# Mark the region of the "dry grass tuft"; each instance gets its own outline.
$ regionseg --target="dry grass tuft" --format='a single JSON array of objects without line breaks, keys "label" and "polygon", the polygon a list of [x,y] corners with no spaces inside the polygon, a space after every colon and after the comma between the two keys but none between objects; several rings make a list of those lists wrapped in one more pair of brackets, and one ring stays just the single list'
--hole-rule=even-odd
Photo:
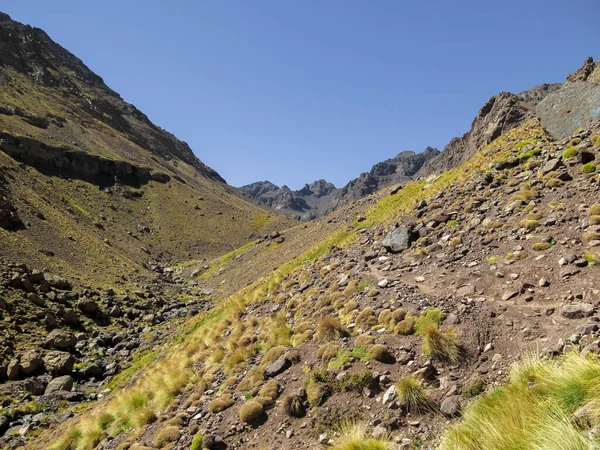
[{"label": "dry grass tuft", "polygon": [[423,331],[424,338],[422,347],[424,354],[438,360],[452,363],[456,363],[461,358],[461,349],[458,336],[454,331],[443,332],[433,325],[427,325]]},{"label": "dry grass tuft", "polygon": [[329,316],[330,317],[325,317],[320,320],[317,325],[316,335],[316,339],[321,342],[328,342],[337,340],[348,335],[347,331],[338,318]]}]

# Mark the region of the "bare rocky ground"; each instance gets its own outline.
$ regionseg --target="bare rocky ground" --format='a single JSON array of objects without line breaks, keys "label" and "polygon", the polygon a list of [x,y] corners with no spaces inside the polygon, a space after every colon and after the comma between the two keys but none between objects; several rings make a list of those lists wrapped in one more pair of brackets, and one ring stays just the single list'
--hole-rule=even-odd
[{"label": "bare rocky ground", "polygon": [[[598,218],[600,186],[596,172],[584,173],[584,164],[598,163],[598,128],[582,131],[556,142],[539,130],[530,129],[530,138],[502,143],[510,151],[475,175],[421,202],[395,222],[367,227],[360,224],[369,217],[355,217],[354,224],[360,238],[347,249],[332,248],[327,255],[296,271],[262,299],[245,307],[236,319],[221,326],[207,355],[236,341],[240,347],[259,344],[266,334],[277,335],[283,325],[288,337],[232,367],[216,365],[208,377],[204,359],[197,362],[203,382],[179,395],[168,412],[137,432],[102,441],[100,449],[189,448],[194,435],[203,434],[205,448],[311,449],[335,439],[335,427],[343,417],[367,421],[373,435],[390,433],[398,448],[434,448],[443,430],[455,420],[471,399],[507,380],[510,367],[525,351],[552,355],[573,351],[600,353],[597,310],[600,294],[597,263],[600,232]],[[444,313],[439,330],[456,332],[462,352],[456,361],[427,356],[422,347],[424,338],[417,333],[402,334],[398,326],[402,317],[418,317],[437,308]],[[415,374],[423,379],[429,404],[425,411],[411,410],[394,387],[399,380]],[[343,331],[331,339],[320,338],[320,325],[327,317],[340,317]],[[254,401],[263,405],[256,419],[245,423],[240,417],[241,408]],[[165,442],[158,437],[170,426],[178,432]],[[350,352],[358,346],[369,350],[370,356]],[[259,323],[270,324],[266,332]]]}]

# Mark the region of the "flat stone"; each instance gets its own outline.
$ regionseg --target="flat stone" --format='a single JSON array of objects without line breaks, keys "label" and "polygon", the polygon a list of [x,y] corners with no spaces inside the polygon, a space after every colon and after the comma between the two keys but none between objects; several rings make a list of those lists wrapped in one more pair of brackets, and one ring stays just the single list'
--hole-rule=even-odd
[{"label": "flat stone", "polygon": [[594,310],[594,306],[588,303],[581,303],[577,304],[570,304],[561,306],[560,314],[565,317],[571,319],[579,319],[589,317],[593,314]]}]

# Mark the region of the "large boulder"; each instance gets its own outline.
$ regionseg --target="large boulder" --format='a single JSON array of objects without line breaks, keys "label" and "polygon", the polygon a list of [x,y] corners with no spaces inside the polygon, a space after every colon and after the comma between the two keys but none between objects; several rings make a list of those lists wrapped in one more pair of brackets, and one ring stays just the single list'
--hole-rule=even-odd
[{"label": "large boulder", "polygon": [[51,351],[43,357],[45,367],[47,372],[54,376],[66,375],[71,373],[74,367],[75,359],[70,353],[61,351]]},{"label": "large boulder", "polygon": [[39,351],[35,350],[29,350],[20,355],[20,370],[22,374],[27,375],[31,375],[37,372],[42,368],[44,363]]},{"label": "large boulder", "polygon": [[55,329],[46,337],[45,344],[48,348],[52,348],[64,350],[73,349],[77,343],[78,340],[74,334],[64,330],[59,329]]},{"label": "large boulder", "polygon": [[265,369],[264,374],[266,378],[274,377],[281,373],[287,370],[291,365],[290,359],[285,358],[281,358],[268,365]]},{"label": "large boulder", "polygon": [[394,230],[385,237],[382,241],[382,246],[392,253],[398,253],[403,251],[409,248],[413,241],[415,240],[416,236],[412,228],[406,227],[399,227]]},{"label": "large boulder", "polygon": [[45,395],[60,391],[71,391],[73,387],[73,379],[70,375],[65,375],[56,378],[50,381],[47,386],[45,390]]}]

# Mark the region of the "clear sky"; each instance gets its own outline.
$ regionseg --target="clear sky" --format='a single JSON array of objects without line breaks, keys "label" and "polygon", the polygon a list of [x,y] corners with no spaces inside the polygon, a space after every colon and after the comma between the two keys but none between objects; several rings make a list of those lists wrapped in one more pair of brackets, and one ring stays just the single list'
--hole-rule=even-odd
[{"label": "clear sky", "polygon": [[43,28],[53,39],[79,57],[112,88],[144,112],[157,124],[188,142],[198,157],[236,186],[263,179],[295,188],[322,177],[340,186],[380,161],[406,150],[422,151],[428,144],[442,149],[449,139],[467,131],[476,113],[489,97],[501,91],[519,92],[545,82],[562,82],[568,74],[581,66],[586,56],[600,57],[600,0],[505,0],[501,2],[480,0],[455,1],[351,0],[117,0],[1,0],[0,9],[19,21]]}]

